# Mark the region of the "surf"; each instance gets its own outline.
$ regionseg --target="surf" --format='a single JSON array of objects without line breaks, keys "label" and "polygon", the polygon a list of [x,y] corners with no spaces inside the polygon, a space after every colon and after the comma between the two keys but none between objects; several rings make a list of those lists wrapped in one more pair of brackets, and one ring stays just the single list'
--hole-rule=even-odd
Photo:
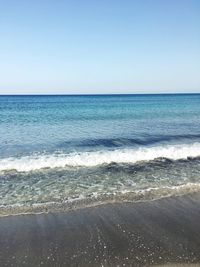
[{"label": "surf", "polygon": [[56,151],[55,153],[49,154],[41,153],[43,154],[33,154],[28,156],[18,157],[11,157],[0,159],[0,171],[15,170],[19,172],[28,172],[45,168],[63,168],[67,166],[74,167],[94,167],[100,165],[114,163],[136,163],[142,161],[148,161],[153,160],[159,158],[165,158],[174,160],[185,159],[192,157],[196,157],[200,156],[200,142],[196,142],[191,144],[164,145],[160,145],[148,147],[143,146],[136,148],[119,149],[111,150],[105,150],[93,151],[81,152],[65,153]]}]

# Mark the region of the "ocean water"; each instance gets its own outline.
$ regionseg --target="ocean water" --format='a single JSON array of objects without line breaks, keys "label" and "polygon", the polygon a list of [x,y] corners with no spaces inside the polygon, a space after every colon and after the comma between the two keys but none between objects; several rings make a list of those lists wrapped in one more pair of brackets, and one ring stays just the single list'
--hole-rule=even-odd
[{"label": "ocean water", "polygon": [[172,95],[107,95],[67,96],[0,96],[0,213],[5,213],[34,210],[39,211],[55,209],[60,207],[85,206],[112,201],[132,201],[153,199],[169,195],[180,194],[199,190],[200,186],[200,94]]}]

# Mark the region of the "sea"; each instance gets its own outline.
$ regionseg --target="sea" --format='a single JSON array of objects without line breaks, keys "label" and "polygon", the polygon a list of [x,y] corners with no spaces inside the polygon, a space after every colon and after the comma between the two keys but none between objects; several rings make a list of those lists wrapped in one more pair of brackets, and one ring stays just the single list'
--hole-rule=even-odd
[{"label": "sea", "polygon": [[62,210],[98,205],[103,203],[128,201],[147,201],[169,196],[185,194],[200,190],[200,94],[151,94],[147,95],[36,95],[0,96],[0,215],[35,212]]}]

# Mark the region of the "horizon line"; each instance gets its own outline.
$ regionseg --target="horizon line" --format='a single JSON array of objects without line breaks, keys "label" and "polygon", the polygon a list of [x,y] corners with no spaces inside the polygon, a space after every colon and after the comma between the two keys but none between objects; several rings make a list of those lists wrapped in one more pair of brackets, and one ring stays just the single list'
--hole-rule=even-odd
[{"label": "horizon line", "polygon": [[200,94],[200,92],[171,92],[167,93],[93,93],[75,93],[69,94],[71,93],[54,93],[46,94],[48,93],[41,94],[37,93],[25,94],[21,93],[17,94],[0,94],[0,96],[96,96],[117,95],[115,96],[120,95],[185,95],[183,94],[191,95]]}]

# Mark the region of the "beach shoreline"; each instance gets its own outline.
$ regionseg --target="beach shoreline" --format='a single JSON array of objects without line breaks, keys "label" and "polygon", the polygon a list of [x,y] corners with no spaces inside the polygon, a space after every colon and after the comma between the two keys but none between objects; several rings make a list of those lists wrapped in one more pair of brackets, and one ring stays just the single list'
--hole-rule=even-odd
[{"label": "beach shoreline", "polygon": [[115,203],[105,204],[94,207],[79,209],[61,213],[53,213],[31,214],[6,216],[0,218],[0,266],[69,266],[150,266],[168,264],[189,264],[194,263],[197,267],[200,262],[200,193],[194,193],[182,196],[164,198],[157,200],[145,202],[127,203]]}]

